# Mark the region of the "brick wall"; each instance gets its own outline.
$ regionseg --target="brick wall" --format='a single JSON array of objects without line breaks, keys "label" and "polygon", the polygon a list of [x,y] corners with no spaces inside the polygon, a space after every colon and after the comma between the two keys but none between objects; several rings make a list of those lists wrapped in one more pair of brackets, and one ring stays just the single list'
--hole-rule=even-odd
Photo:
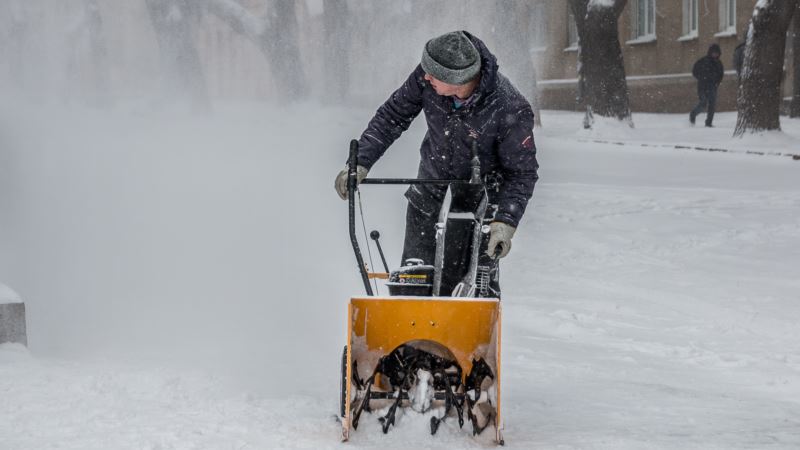
[{"label": "brick wall", "polygon": [[[744,38],[756,0],[737,0],[736,33],[719,33],[719,0],[701,0],[699,6],[697,38],[683,38],[683,19],[682,0],[656,0],[656,37],[652,42],[637,42],[631,39],[631,19],[634,0],[629,1],[619,20],[619,31],[628,82],[632,110],[646,112],[688,112],[697,101],[696,82],[689,74],[695,61],[706,54],[709,44],[718,43],[723,51],[721,59],[726,70],[733,70],[732,57],[734,49]],[[577,50],[569,48],[567,40],[568,12],[567,1],[539,0],[547,5],[547,26],[548,42],[547,49],[538,55],[537,68],[542,109],[581,110],[575,101],[577,85]],[[732,111],[736,109],[736,74],[727,73],[719,92],[718,111]],[[785,96],[791,96],[791,52],[787,52],[787,70],[783,90]]]},{"label": "brick wall", "polygon": [[[696,90],[696,80],[689,75],[671,77],[640,79],[635,78],[628,81],[631,107],[632,111],[649,112],[680,113],[688,113],[698,101]],[[577,85],[577,80],[550,83],[546,81],[540,84],[540,94],[543,109],[570,110],[582,110],[583,106],[576,103]],[[736,111],[736,74],[726,73],[725,77],[718,92],[717,111]]]}]

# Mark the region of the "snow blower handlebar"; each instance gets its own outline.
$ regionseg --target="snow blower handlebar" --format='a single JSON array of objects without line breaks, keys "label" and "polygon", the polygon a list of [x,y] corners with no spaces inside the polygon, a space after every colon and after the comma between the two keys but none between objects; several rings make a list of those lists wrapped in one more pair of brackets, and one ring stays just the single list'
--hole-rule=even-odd
[{"label": "snow blower handlebar", "polygon": [[[369,276],[358,242],[355,229],[355,192],[357,188],[358,140],[351,140],[348,161],[348,193],[349,215],[349,234],[367,295],[374,296],[369,280]],[[364,178],[360,184],[397,185],[449,185],[468,184],[472,185],[483,184],[481,173],[477,141],[473,140],[471,146],[472,157],[471,162],[471,176],[469,180],[459,179],[428,179],[406,178]]]},{"label": "snow blower handlebar", "polygon": [[350,148],[348,160],[348,192],[349,214],[349,232],[351,241],[365,288],[368,296],[373,296],[374,294],[369,281],[368,275],[356,236],[355,225],[355,192],[357,185],[357,166],[358,144],[358,140],[352,140],[350,144]]}]

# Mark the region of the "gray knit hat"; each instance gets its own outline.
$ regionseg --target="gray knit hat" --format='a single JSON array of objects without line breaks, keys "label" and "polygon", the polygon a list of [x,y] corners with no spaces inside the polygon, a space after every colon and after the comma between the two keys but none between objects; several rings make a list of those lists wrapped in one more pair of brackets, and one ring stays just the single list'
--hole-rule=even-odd
[{"label": "gray knit hat", "polygon": [[481,65],[480,55],[476,47],[462,31],[454,31],[429,40],[424,47],[421,64],[424,71],[437,79],[449,84],[462,85],[470,81],[479,73]]}]

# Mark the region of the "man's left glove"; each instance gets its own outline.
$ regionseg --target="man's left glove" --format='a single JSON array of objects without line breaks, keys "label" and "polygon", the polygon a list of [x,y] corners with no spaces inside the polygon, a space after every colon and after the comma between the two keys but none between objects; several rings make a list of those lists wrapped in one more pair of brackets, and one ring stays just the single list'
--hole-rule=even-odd
[{"label": "man's left glove", "polygon": [[[338,174],[335,180],[335,189],[340,198],[344,200],[348,199],[348,168],[345,168]],[[366,168],[358,164],[357,169],[357,175],[356,177],[357,185],[361,183],[367,176],[369,169]]]},{"label": "man's left glove", "polygon": [[500,258],[505,257],[509,252],[511,248],[511,241],[516,230],[516,228],[505,223],[495,221],[490,224],[490,236],[487,250],[487,254],[494,258],[499,246],[499,254],[495,257]]}]

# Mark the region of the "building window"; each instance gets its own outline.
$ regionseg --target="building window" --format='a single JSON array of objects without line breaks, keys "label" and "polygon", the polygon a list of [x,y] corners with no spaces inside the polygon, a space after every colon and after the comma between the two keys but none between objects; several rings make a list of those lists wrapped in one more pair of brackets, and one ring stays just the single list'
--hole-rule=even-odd
[{"label": "building window", "polygon": [[632,37],[634,41],[650,41],[655,40],[655,0],[635,0],[633,3]]},{"label": "building window", "polygon": [[683,38],[692,38],[698,36],[698,0],[683,0]]},{"label": "building window", "polygon": [[579,39],[577,27],[574,15],[573,14],[572,10],[568,5],[568,16],[567,35],[568,49],[577,49],[579,43]]},{"label": "building window", "polygon": [[720,22],[719,32],[735,33],[736,29],[736,0],[720,0],[719,14]]}]

